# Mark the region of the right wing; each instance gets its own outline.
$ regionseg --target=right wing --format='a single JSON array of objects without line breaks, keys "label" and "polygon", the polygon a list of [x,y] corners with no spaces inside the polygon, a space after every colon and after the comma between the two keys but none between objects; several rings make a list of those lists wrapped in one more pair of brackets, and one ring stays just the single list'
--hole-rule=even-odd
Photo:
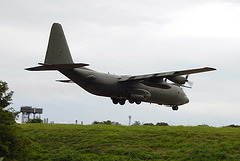
[{"label": "right wing", "polygon": [[170,77],[178,76],[183,75],[196,74],[194,73],[206,72],[215,70],[217,69],[209,67],[205,67],[203,68],[192,69],[186,70],[174,71],[168,72],[164,72],[152,74],[141,75],[133,76],[126,76],[122,77],[119,81],[121,82],[132,81],[144,80],[159,79]]}]

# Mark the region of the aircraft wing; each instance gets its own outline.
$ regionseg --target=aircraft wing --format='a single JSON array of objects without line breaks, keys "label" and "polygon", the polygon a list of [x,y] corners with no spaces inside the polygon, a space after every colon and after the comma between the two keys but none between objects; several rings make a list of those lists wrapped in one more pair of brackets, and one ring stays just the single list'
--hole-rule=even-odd
[{"label": "aircraft wing", "polygon": [[205,67],[203,68],[192,69],[186,70],[174,71],[168,72],[164,72],[152,74],[140,75],[136,76],[122,77],[119,81],[123,82],[126,81],[130,81],[145,80],[150,79],[163,78],[171,76],[175,76],[186,75],[198,73],[212,71],[217,69],[209,67]]}]

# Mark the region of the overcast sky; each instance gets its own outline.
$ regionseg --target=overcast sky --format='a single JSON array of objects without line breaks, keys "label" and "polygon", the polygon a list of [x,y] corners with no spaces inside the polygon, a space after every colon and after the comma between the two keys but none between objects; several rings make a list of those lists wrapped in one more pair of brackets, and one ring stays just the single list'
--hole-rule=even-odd
[{"label": "overcast sky", "polygon": [[[137,121],[148,123],[166,122],[172,125],[194,125],[207,124],[211,126],[223,126],[231,124],[240,124],[240,74],[239,70],[240,50],[240,3],[235,0],[171,0],[167,1],[159,0],[89,0],[85,1],[43,0],[0,0],[0,79],[8,83],[10,90],[14,90],[13,102],[12,106],[17,110],[22,106],[42,107],[44,111],[42,117],[57,122],[74,123],[76,119],[90,125],[94,120],[101,121],[109,120],[119,122],[124,125],[128,125],[128,116],[132,115],[132,122]],[[89,94],[75,84],[56,83],[56,79],[67,79],[57,71],[41,72],[27,72],[23,68],[35,66],[44,61],[51,26],[55,21],[62,24],[74,62],[89,63],[92,69],[102,72],[108,72],[116,74],[126,74],[135,75],[202,67],[208,66],[217,68],[217,71],[190,75],[189,79],[195,83],[192,89],[184,89],[190,100],[188,104],[179,107],[177,112],[168,107],[145,103],[139,105],[127,103],[123,106],[113,105],[110,99]]]}]

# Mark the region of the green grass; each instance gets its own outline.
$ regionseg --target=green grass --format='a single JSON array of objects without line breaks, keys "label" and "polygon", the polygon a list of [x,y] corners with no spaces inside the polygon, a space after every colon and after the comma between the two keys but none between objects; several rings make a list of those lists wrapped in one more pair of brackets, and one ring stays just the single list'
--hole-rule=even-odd
[{"label": "green grass", "polygon": [[101,125],[90,125],[86,126],[76,125],[62,125],[40,124],[26,124],[20,125],[21,133],[25,134],[32,142],[28,160],[56,160],[60,161],[89,160],[107,160],[105,161],[117,160],[185,160],[240,160],[240,128],[233,128],[227,127],[223,128],[205,127],[189,127],[177,126],[173,127],[141,126],[123,126]]}]

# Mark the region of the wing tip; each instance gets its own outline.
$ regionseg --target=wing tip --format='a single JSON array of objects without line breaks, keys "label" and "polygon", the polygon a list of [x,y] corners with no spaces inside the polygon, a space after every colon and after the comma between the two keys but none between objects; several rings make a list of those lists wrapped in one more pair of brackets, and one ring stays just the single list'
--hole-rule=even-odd
[{"label": "wing tip", "polygon": [[204,68],[210,71],[217,70],[216,68],[210,67],[206,67]]}]

